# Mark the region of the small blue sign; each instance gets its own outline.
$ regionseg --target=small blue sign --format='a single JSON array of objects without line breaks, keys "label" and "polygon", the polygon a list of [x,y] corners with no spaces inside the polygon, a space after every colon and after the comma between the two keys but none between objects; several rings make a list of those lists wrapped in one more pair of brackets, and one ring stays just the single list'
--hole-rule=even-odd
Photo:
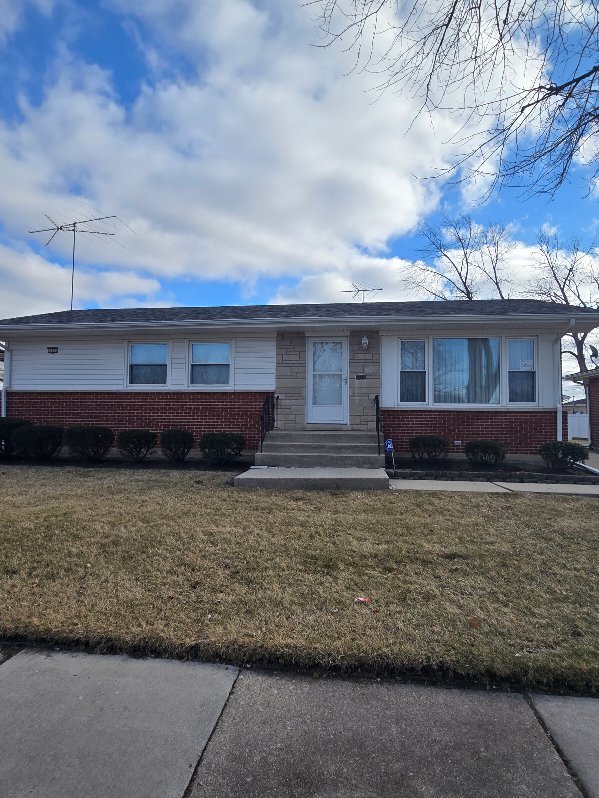
[{"label": "small blue sign", "polygon": [[392,439],[386,439],[384,443],[384,447],[387,453],[392,453],[394,452],[394,447]]}]

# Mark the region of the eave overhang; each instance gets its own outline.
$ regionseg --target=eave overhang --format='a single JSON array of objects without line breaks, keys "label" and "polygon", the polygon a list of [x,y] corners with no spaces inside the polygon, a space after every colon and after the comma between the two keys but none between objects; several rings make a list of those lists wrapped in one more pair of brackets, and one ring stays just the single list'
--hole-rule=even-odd
[{"label": "eave overhang", "polygon": [[532,327],[573,332],[587,332],[599,326],[599,314],[572,315],[558,314],[529,314],[508,315],[454,314],[443,316],[354,316],[316,317],[304,316],[293,318],[284,317],[247,319],[189,320],[174,321],[170,320],[134,322],[136,321],[92,323],[87,322],[12,324],[0,324],[0,335],[43,333],[49,334],[77,332],[95,333],[100,332],[139,331],[179,331],[191,329],[213,330],[232,329],[238,331],[253,331],[294,330],[306,328],[326,329],[344,327],[355,329],[374,328],[392,330],[396,327],[445,328],[450,326],[455,329],[460,327],[481,326],[491,327],[501,325],[517,328],[528,328]]}]

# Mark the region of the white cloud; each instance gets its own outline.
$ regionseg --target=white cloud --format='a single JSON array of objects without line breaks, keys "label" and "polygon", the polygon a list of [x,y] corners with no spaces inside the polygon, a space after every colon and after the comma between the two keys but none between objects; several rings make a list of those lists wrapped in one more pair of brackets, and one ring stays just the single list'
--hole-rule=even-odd
[{"label": "white cloud", "polygon": [[[346,75],[353,57],[336,49],[322,50],[310,46],[316,38],[309,11],[291,2],[262,2],[259,8],[247,1],[166,4],[155,0],[141,6],[123,1],[112,4],[139,17],[142,23],[196,63],[196,76],[149,83],[131,107],[121,104],[107,72],[65,58],[39,106],[22,101],[22,122],[0,125],[0,215],[10,236],[44,222],[43,213],[56,214],[63,221],[86,208],[76,194],[108,213],[116,213],[135,229],[136,237],[123,228],[118,236],[126,252],[86,240],[79,249],[79,260],[108,268],[141,269],[157,277],[186,277],[235,280],[250,285],[260,276],[301,278],[350,268],[358,260],[362,271],[376,275],[390,239],[411,230],[438,203],[440,184],[417,178],[450,163],[451,146],[446,143],[457,122],[438,114],[433,124],[421,117],[406,133],[416,105],[389,94],[374,100],[371,75]],[[68,258],[69,239],[56,237],[51,246],[55,257]]]},{"label": "white cloud", "polygon": [[6,41],[21,25],[28,6],[33,6],[40,12],[48,16],[51,14],[54,3],[53,0],[0,0],[0,44]]},{"label": "white cloud", "polygon": [[[78,263],[95,266],[88,274],[142,273],[142,279],[183,278],[238,281],[249,293],[260,277],[300,281],[295,296],[319,294],[337,298],[338,285],[357,281],[385,284],[386,299],[405,297],[405,290],[394,287],[401,261],[387,258],[389,241],[410,231],[438,204],[443,184],[419,179],[451,164],[451,137],[463,120],[439,113],[413,121],[417,102],[388,93],[379,97],[371,92],[372,75],[351,71],[354,56],[338,48],[322,49],[311,46],[317,38],[310,10],[291,0],[211,0],[178,2],[111,0],[111,5],[145,50],[150,67],[147,83],[133,104],[122,103],[108,72],[70,57],[65,45],[40,104],[21,99],[22,121],[0,124],[0,214],[8,237],[23,238],[27,229],[44,226],[44,212],[62,222],[88,214],[89,204],[125,219],[137,235],[120,225],[118,239],[126,250],[84,238],[78,246]],[[70,244],[68,236],[56,236],[49,249],[49,259],[68,260]],[[187,58],[188,69],[176,78],[170,53]],[[107,290],[98,282],[97,302]],[[123,301],[131,301],[129,288],[123,288]],[[154,284],[143,292],[156,297]],[[282,290],[275,299],[292,295]]]},{"label": "white cloud", "polygon": [[[10,317],[68,309],[70,302],[71,280],[71,268],[46,260],[25,247],[0,245],[0,318]],[[155,296],[160,292],[160,283],[155,279],[142,276],[131,271],[106,270],[94,271],[75,269],[75,308],[87,303],[98,303],[107,307],[117,298],[119,305],[139,305],[138,295]],[[151,304],[167,304],[154,300]]]}]

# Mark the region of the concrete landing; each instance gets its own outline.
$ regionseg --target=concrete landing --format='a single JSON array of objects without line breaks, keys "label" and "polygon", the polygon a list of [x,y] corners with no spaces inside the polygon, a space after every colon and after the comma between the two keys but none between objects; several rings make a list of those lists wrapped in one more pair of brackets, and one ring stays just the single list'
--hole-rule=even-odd
[{"label": "concrete landing", "polygon": [[243,489],[261,488],[266,489],[323,490],[389,490],[389,477],[383,468],[321,467],[306,468],[296,467],[265,467],[255,466],[234,479],[234,486]]}]

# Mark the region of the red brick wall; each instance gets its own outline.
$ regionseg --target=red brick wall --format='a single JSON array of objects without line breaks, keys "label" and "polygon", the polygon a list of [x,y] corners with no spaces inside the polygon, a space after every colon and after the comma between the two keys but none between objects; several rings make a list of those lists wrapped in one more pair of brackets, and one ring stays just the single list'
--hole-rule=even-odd
[{"label": "red brick wall", "polygon": [[591,445],[593,449],[599,450],[599,376],[588,379],[587,385],[589,405],[589,416]]},{"label": "red brick wall", "polygon": [[197,441],[203,432],[224,431],[243,433],[248,449],[257,449],[259,444],[260,425],[259,414],[267,392],[29,392],[7,391],[7,415],[42,423],[52,423],[64,426],[91,424],[108,426],[116,432],[129,428],[148,428],[157,432],[170,428],[190,429]]},{"label": "red brick wall", "polygon": [[[509,453],[524,454],[537,454],[541,444],[549,440],[556,440],[556,410],[519,411],[515,410],[499,411],[416,410],[390,409],[381,411],[383,433],[385,437],[393,439],[396,452],[407,452],[409,439],[417,435],[438,435],[447,439],[452,445],[450,451],[462,451],[466,442],[477,439],[491,439],[500,441],[505,445]],[[567,417],[564,412],[563,440],[567,440]],[[462,447],[453,447],[454,440],[462,441]]]}]

